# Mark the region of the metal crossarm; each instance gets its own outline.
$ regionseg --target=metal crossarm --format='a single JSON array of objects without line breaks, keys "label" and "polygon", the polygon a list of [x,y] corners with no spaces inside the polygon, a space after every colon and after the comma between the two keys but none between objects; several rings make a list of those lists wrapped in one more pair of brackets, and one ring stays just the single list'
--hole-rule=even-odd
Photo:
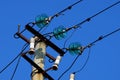
[{"label": "metal crossarm", "polygon": [[22,57],[26,60],[33,66],[37,69],[38,69],[39,72],[43,74],[43,76],[49,79],[50,80],[55,80],[42,69],[35,63],[28,57],[24,54],[22,54]]},{"label": "metal crossarm", "polygon": [[26,29],[36,36],[40,38],[40,40],[46,43],[46,45],[50,46],[52,48],[56,51],[62,56],[66,53],[58,47],[56,45],[46,38],[41,34],[33,28],[31,26],[27,25],[26,24]]}]

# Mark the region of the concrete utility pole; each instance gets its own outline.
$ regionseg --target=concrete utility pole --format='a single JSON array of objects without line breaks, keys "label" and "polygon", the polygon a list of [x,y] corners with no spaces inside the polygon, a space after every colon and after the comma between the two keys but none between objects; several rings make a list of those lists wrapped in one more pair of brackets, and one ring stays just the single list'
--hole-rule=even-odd
[{"label": "concrete utility pole", "polygon": [[[35,46],[34,60],[34,61],[40,68],[44,69],[44,60],[46,53],[46,44],[43,42],[38,42]],[[44,78],[43,74],[38,72],[38,70],[34,67],[33,66],[32,73],[33,73],[32,76],[32,80],[44,80]]]}]

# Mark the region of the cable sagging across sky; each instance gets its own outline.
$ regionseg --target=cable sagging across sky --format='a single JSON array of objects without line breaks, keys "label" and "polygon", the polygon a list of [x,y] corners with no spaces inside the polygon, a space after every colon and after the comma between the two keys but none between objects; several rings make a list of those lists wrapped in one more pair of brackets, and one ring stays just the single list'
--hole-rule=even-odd
[{"label": "cable sagging across sky", "polygon": [[82,67],[78,70],[72,73],[74,73],[75,74],[80,72],[84,69],[87,64],[90,57],[91,52],[91,48],[89,48],[88,56],[87,57],[85,62]]}]

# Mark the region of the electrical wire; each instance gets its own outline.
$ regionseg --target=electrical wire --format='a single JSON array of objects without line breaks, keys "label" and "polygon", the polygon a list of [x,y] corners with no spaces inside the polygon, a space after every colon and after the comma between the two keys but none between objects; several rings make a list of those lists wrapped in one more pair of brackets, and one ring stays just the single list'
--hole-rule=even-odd
[{"label": "electrical wire", "polygon": [[[59,77],[58,80],[60,80],[64,74],[68,72],[73,66],[79,57],[81,55],[78,55],[74,60],[70,66],[70,67],[65,70]],[[78,71],[73,72],[74,74],[79,72],[82,71],[88,62],[90,55],[90,51],[91,51],[89,47],[89,50],[87,58],[84,64],[81,68],[82,69],[76,70]]]},{"label": "electrical wire", "polygon": [[92,45],[101,40],[119,31],[120,31],[120,28],[117,29],[103,36],[100,36],[99,38],[88,45],[87,45],[86,49],[88,46],[89,50],[88,57],[87,58],[84,65],[81,67],[82,68],[78,70],[73,73],[77,73],[83,70],[83,69],[86,65],[88,62],[90,55],[91,49],[89,49],[93,46]]},{"label": "electrical wire", "polygon": [[97,39],[86,46],[85,48],[88,48],[92,46],[97,42],[113,34],[119,31],[120,31],[120,28],[117,29],[103,36],[98,37],[98,39]]},{"label": "electrical wire", "polygon": [[[84,0],[80,0],[71,5],[59,12],[48,18],[49,23],[53,18],[54,18],[59,16],[63,14],[62,13],[68,10],[69,10],[74,6],[79,3],[83,1]],[[30,22],[26,25],[31,24],[32,24],[33,27],[36,23],[32,22]],[[16,39],[18,39],[19,38],[15,32],[14,37]],[[23,29],[20,33],[20,34],[24,32],[25,31],[27,30],[25,29]],[[42,29],[38,30],[39,32],[44,28],[40,28]],[[50,21],[49,19],[50,17]],[[46,25],[45,24],[45,26],[46,26]],[[18,31],[19,31],[19,30],[18,29]]]},{"label": "electrical wire", "polygon": [[73,26],[68,28],[70,30],[68,30],[69,32],[72,28],[73,29],[81,28],[81,25],[85,23],[86,22],[88,22],[93,18],[97,16],[106,11],[120,3],[120,1],[119,1],[115,3],[102,10],[95,14],[87,18],[81,22]]},{"label": "electrical wire", "polygon": [[106,11],[107,10],[120,3],[120,1],[117,2],[104,9],[95,14],[81,22],[74,26],[79,26],[86,22],[88,22],[93,18]]},{"label": "electrical wire", "polygon": [[[63,14],[62,13],[68,10],[69,10],[74,6],[79,3],[83,1],[84,0],[80,0],[71,5],[59,12],[50,17],[49,16],[50,20],[48,20],[49,22],[54,18],[59,16]],[[40,29],[37,31],[40,32],[44,27]],[[45,30],[46,30],[47,27],[46,27],[42,32]],[[46,26],[46,25],[45,24],[45,26]],[[23,31],[24,31],[24,30],[23,29]],[[44,35],[45,35],[45,34],[44,33]]]},{"label": "electrical wire", "polygon": [[[81,22],[69,28],[69,30],[74,29],[72,28],[77,29],[79,27],[81,27],[79,26],[86,22],[88,22],[93,18],[97,16],[107,10],[120,3],[120,1],[119,1],[117,2],[102,10],[95,14],[90,17],[89,17]],[[54,17],[58,17],[60,15],[62,15],[60,14],[64,12],[69,9],[70,9],[75,5],[82,1],[83,0],[79,0],[79,1],[69,6],[63,10],[59,12],[52,16],[51,21]],[[26,25],[31,24],[32,24],[33,27],[35,24],[36,23],[31,22]],[[16,34],[14,34],[14,38],[18,39],[19,37],[16,36]],[[20,32],[20,34],[24,32],[26,29],[24,29],[24,30]],[[41,31],[43,29],[38,30]]]},{"label": "electrical wire", "polygon": [[[14,76],[16,72],[21,59],[21,56],[19,56],[16,66],[12,75],[10,80],[13,80]],[[22,50],[26,49],[28,47],[28,43],[27,43],[23,46]]]},{"label": "electrical wire", "polygon": [[20,62],[21,57],[21,55],[18,59],[16,66],[12,75],[10,80],[14,80],[13,79],[17,70],[18,66]]},{"label": "electrical wire", "polygon": [[91,48],[89,48],[89,50],[87,58],[85,62],[82,67],[78,70],[72,73],[76,73],[75,74],[82,71],[85,67],[87,64],[90,57],[91,52]]},{"label": "electrical wire", "polygon": [[[80,26],[86,22],[88,22],[93,18],[104,12],[108,10],[114,6],[120,3],[120,1],[119,1],[115,3],[102,10],[95,14],[87,18],[81,22],[73,26],[68,28],[67,32],[71,30],[71,29],[75,29],[80,28],[82,27]],[[53,33],[51,32],[49,33],[43,34],[48,36]],[[66,43],[65,42],[65,44],[66,44]]]},{"label": "electrical wire", "polygon": [[16,60],[20,55],[19,53],[11,62],[0,71],[0,74],[4,71]]},{"label": "electrical wire", "polygon": [[68,72],[73,66],[75,62],[76,62],[80,55],[80,53],[74,60],[70,66],[71,67],[69,67],[59,76],[57,80],[60,80],[64,74]]},{"label": "electrical wire", "polygon": [[74,34],[76,30],[75,28],[74,30],[71,34],[65,41],[63,45],[64,46],[63,49],[66,48],[66,43],[67,45],[68,40],[70,40],[70,39]]},{"label": "electrical wire", "polygon": [[72,73],[77,73],[83,70],[83,69],[86,65],[88,62],[90,56],[91,50],[92,49],[90,49],[92,45],[101,40],[104,38],[105,38],[119,31],[120,31],[120,28],[117,29],[103,36],[101,36],[96,40],[89,44],[86,48],[87,48],[88,46],[89,50],[88,56],[84,64],[81,68],[81,69],[78,70]]},{"label": "electrical wire", "polygon": [[82,71],[87,64],[90,57],[91,49],[92,45],[101,40],[119,31],[120,31],[120,28],[117,29],[103,36],[101,36],[96,40],[86,46],[84,49],[89,48],[89,51],[88,56],[83,66],[78,70],[72,73],[74,73],[74,74]]},{"label": "electrical wire", "polygon": [[71,5],[59,12],[52,16],[51,19],[55,18],[53,17],[59,17],[57,16],[62,15],[62,13],[68,10],[69,10],[75,5],[83,1],[84,0],[80,0]]},{"label": "electrical wire", "polygon": [[[31,27],[34,27],[35,23],[31,22],[30,22],[26,25],[31,25]],[[26,32],[26,28],[24,29],[20,32],[20,34],[24,32],[25,30]]]},{"label": "electrical wire", "polygon": [[27,42],[25,45],[23,45],[21,52],[10,62],[0,71],[0,74],[6,70],[17,58],[22,54],[20,53],[24,53],[23,52],[28,46]]},{"label": "electrical wire", "polygon": [[[115,30],[110,33],[107,34],[103,36],[101,36],[96,40],[86,46],[84,49],[92,47],[93,44],[111,35],[119,31],[120,31],[120,28],[119,28]],[[72,68],[72,67],[76,61],[79,57],[81,55],[78,55],[73,62],[70,67],[63,72],[58,79],[59,80],[60,80],[63,75]],[[89,59],[90,54],[90,50],[89,53],[89,54],[87,59],[85,63],[81,69],[75,72],[80,72],[85,66],[87,63]]]},{"label": "electrical wire", "polygon": [[40,32],[41,30],[41,33],[45,31],[46,29],[47,31],[48,26],[49,25],[45,26],[37,31]]}]

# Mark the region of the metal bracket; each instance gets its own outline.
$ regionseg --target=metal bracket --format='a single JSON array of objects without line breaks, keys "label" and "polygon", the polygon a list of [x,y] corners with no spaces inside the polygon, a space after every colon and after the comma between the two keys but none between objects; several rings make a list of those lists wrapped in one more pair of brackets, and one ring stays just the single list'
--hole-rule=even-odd
[{"label": "metal bracket", "polygon": [[43,74],[43,76],[49,79],[50,80],[55,80],[42,69],[35,63],[28,57],[24,54],[26,53],[23,53],[21,56],[26,60],[33,66],[37,69],[38,69],[39,72]]}]

